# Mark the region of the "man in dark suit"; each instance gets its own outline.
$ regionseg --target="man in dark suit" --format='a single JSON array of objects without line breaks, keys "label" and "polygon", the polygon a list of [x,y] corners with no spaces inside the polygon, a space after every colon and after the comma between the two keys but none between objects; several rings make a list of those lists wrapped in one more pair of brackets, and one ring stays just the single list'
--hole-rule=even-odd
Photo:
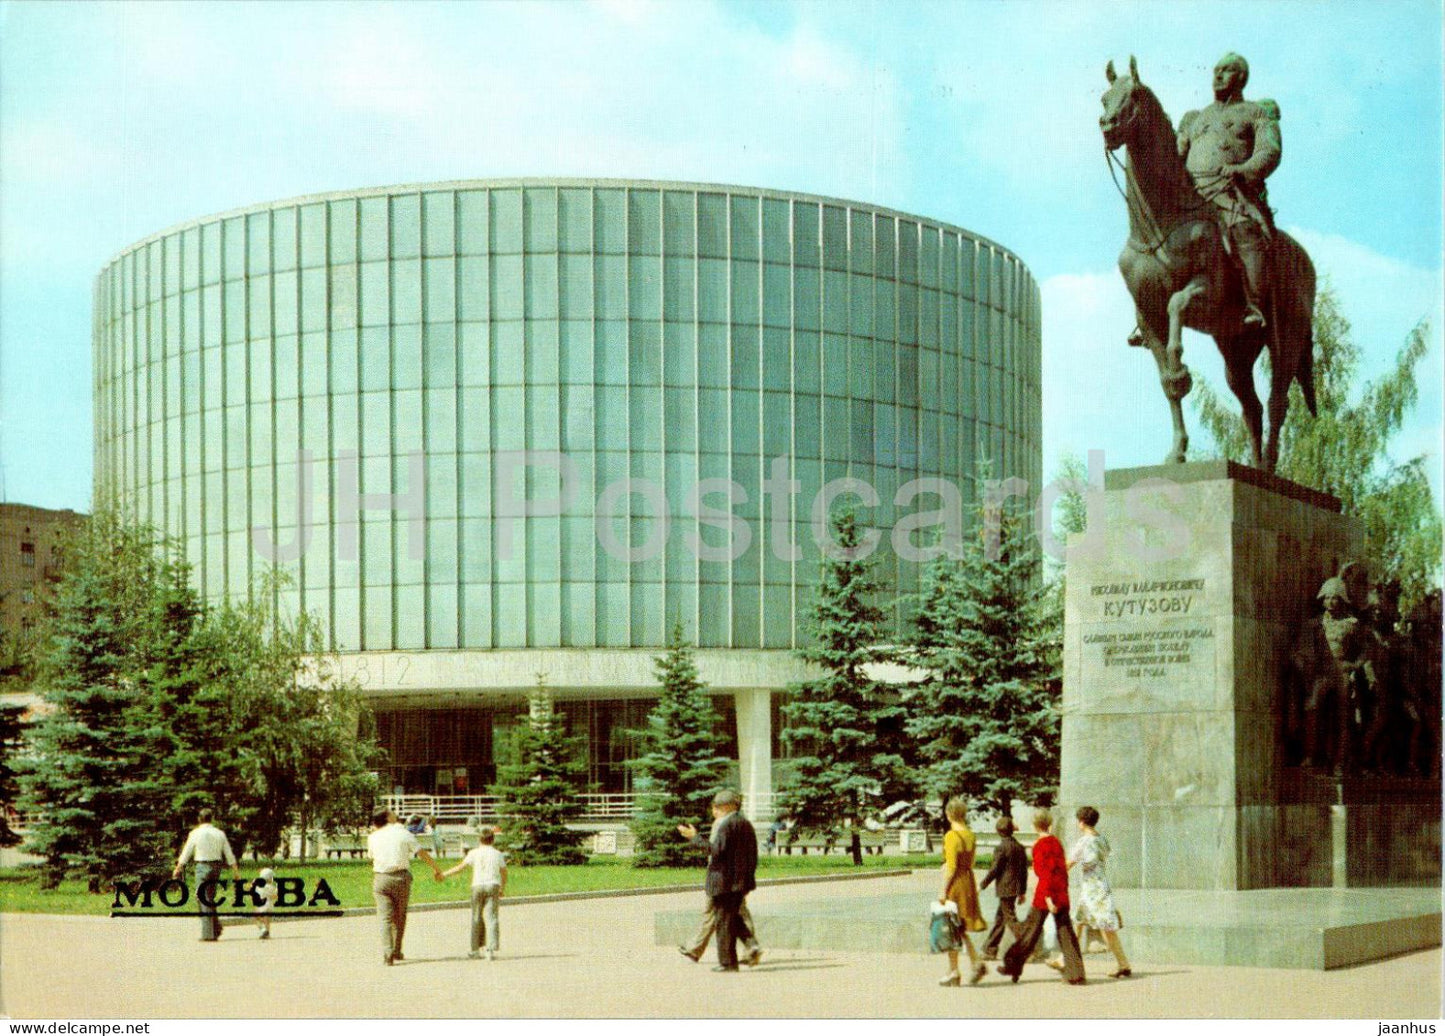
[{"label": "man in dark suit", "polygon": [[751,934],[741,920],[740,913],[745,896],[756,887],[758,844],[753,826],[740,812],[741,799],[736,792],[725,790],[715,794],[711,807],[714,819],[710,839],[704,842],[693,825],[678,825],[678,831],[683,837],[708,848],[709,858],[705,881],[705,891],[717,917],[716,939],[718,964],[713,971],[734,972],[739,970],[736,942],[747,939]]},{"label": "man in dark suit", "polygon": [[980,884],[980,892],[993,882],[998,898],[998,906],[995,918],[983,947],[984,960],[997,960],[1005,930],[1011,933],[1016,941],[1020,936],[1021,926],[1016,913],[1016,906],[1022,904],[1026,893],[1029,865],[1026,851],[1013,837],[1015,827],[1010,817],[1003,817],[997,822],[996,829],[1001,838],[994,854],[992,865]]}]

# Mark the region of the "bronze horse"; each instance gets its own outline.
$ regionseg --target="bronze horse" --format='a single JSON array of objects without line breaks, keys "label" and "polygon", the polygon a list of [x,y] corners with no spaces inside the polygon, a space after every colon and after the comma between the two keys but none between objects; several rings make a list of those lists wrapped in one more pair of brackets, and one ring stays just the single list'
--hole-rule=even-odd
[{"label": "bronze horse", "polygon": [[[1227,383],[1240,402],[1251,445],[1251,464],[1272,472],[1277,464],[1280,432],[1288,412],[1290,383],[1297,380],[1310,413],[1315,413],[1312,326],[1316,274],[1306,251],[1286,233],[1276,230],[1270,252],[1270,292],[1265,304],[1267,328],[1242,326],[1245,303],[1240,272],[1229,256],[1211,203],[1200,197],[1178,151],[1174,127],[1154,93],[1140,81],[1135,60],[1131,57],[1129,75],[1117,76],[1110,61],[1100,123],[1108,155],[1122,146],[1127,153],[1125,195],[1129,217],[1129,237],[1117,262],[1135,303],[1141,343],[1154,354],[1174,424],[1174,445],[1166,462],[1184,462],[1188,441],[1181,405],[1193,382],[1182,357],[1182,330],[1185,326],[1212,336],[1224,359]],[[1252,371],[1262,349],[1269,350],[1271,369],[1268,439],[1262,446],[1262,413]]]}]

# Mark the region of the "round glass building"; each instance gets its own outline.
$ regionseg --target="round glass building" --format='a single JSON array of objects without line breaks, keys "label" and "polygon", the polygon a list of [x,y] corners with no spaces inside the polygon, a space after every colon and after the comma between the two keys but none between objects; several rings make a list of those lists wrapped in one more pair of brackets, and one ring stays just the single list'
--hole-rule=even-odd
[{"label": "round glass building", "polygon": [[1023,264],[1002,247],[959,228],[859,203],[748,188],[642,181],[526,179],[455,182],[335,193],[255,206],[168,229],[125,250],[99,273],[94,298],[96,486],[183,543],[206,596],[244,594],[273,563],[294,576],[280,603],[317,614],[344,666],[371,694],[398,792],[467,797],[489,784],[526,690],[541,672],[590,743],[592,776],[601,793],[627,795],[627,730],[640,725],[655,691],[650,660],[676,622],[699,647],[699,665],[728,717],[745,793],[764,814],[777,744],[776,695],[800,670],[794,660],[822,557],[815,522],[841,490],[879,537],[878,576],[899,593],[917,588],[920,564],[896,551],[901,518],[938,509],[940,495],[908,485],[921,477],[956,486],[967,509],[980,456],[995,474],[1041,486],[1039,290]]}]

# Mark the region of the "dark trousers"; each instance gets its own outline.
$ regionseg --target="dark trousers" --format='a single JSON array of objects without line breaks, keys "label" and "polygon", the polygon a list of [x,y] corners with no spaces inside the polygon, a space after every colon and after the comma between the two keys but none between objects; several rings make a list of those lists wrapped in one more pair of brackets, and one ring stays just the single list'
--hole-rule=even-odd
[{"label": "dark trousers", "polygon": [[[1017,940],[1007,951],[1000,972],[1010,975],[1021,975],[1023,967],[1033,953],[1041,937],[1047,913],[1044,909],[1034,906],[1024,924]],[[1064,906],[1053,914],[1064,963],[1064,976],[1066,980],[1084,979],[1085,975],[1081,952],[1071,922],[1068,907]]]},{"label": "dark trousers", "polygon": [[990,957],[997,956],[1006,929],[1012,934],[1016,942],[1020,939],[1022,929],[1016,913],[1015,897],[1000,898],[996,914],[983,946],[983,954]]},{"label": "dark trousers", "polygon": [[721,966],[732,969],[738,968],[736,942],[750,939],[751,933],[741,919],[741,910],[745,894],[741,892],[728,892],[713,896],[711,901],[717,917],[716,941],[718,962]]},{"label": "dark trousers", "polygon": [[198,861],[195,865],[196,898],[200,913],[201,939],[207,941],[216,941],[221,934],[222,926],[217,910],[218,891],[214,886],[208,889],[204,900],[209,900],[209,905],[201,898],[200,889],[208,882],[215,882],[222,872],[224,861]]}]

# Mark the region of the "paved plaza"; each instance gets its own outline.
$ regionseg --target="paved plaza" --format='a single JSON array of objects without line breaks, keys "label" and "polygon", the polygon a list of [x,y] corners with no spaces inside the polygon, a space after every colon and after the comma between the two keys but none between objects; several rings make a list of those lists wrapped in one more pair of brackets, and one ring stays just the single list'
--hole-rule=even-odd
[{"label": "paved plaza", "polygon": [[[1440,1016],[1442,951],[1436,949],[1329,972],[1152,964],[1136,958],[1132,980],[1110,981],[1111,957],[1088,956],[1089,985],[1071,989],[1042,966],[1030,966],[1017,986],[992,973],[979,988],[938,988],[941,958],[918,955],[772,949],[758,968],[722,975],[685,960],[670,947],[654,945],[654,913],[702,907],[699,892],[530,904],[507,902],[502,911],[502,955],[494,962],[467,959],[467,910],[413,912],[406,937],[406,961],[384,968],[374,919],[367,916],[277,924],[265,943],[250,924],[234,923],[217,944],[198,943],[197,921],[0,915],[0,1012],[15,1018],[298,1017],[550,1017],[922,1017],[1306,1017],[1417,1018]],[[755,915],[831,893],[841,900],[916,892],[922,912],[938,879],[931,871],[874,880],[761,888],[749,898]]]}]

